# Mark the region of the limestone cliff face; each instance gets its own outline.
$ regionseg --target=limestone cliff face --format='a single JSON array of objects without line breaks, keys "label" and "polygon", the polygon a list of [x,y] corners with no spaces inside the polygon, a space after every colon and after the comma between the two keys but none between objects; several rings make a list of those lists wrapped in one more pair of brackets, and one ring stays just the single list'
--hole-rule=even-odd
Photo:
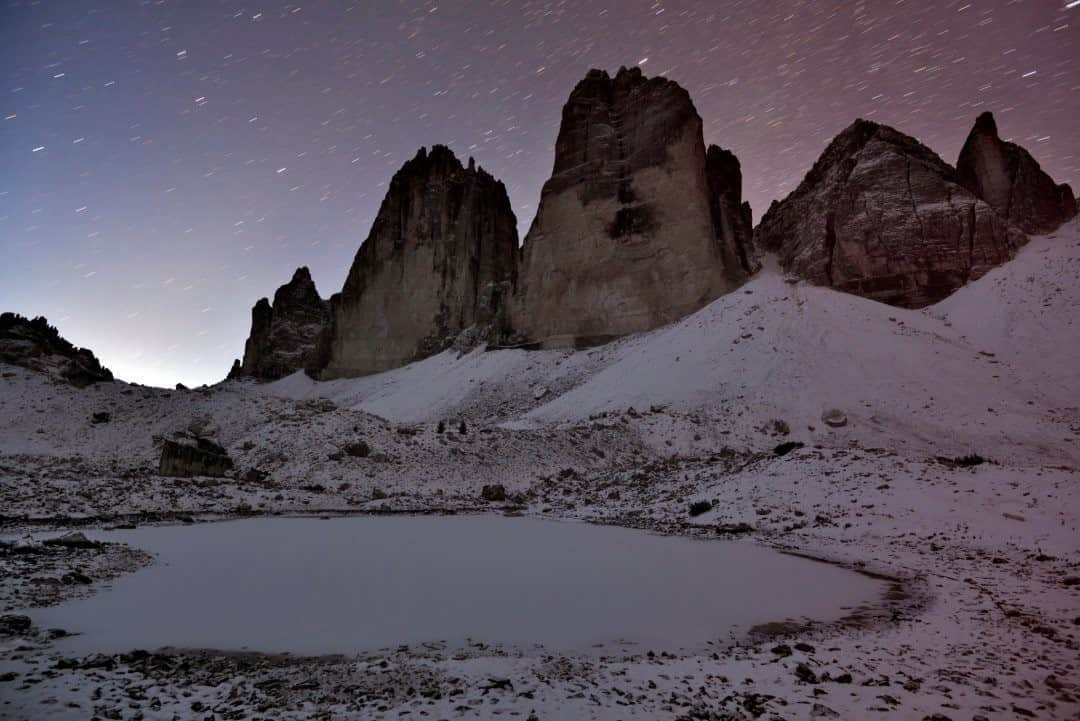
[{"label": "limestone cliff face", "polygon": [[[753,225],[751,206],[742,200],[742,179],[740,162],[732,152],[711,144],[706,151],[706,173],[714,234],[726,268],[740,269],[748,274],[755,272],[759,266],[753,248],[752,237]],[[732,275],[740,276],[737,270]]]},{"label": "limestone cliff face", "polygon": [[586,345],[663,325],[694,311],[740,283],[753,265],[748,215],[741,205],[741,178],[728,177],[732,162],[716,154],[708,164],[700,119],[687,92],[675,83],[661,78],[645,79],[638,68],[621,69],[615,77],[594,69],[576,86],[563,110],[552,175],[543,188],[539,210],[524,243],[518,288],[510,320],[517,335],[548,348]]},{"label": "limestone cliff face", "polygon": [[1028,233],[1039,234],[1051,231],[1077,214],[1077,204],[1071,188],[1066,184],[1057,185],[1041,168],[1035,159],[1022,147],[1000,139],[993,115],[988,111],[978,117],[961,151],[957,164],[957,171],[960,183],[985,201],[1005,219]]},{"label": "limestone cliff face", "polygon": [[430,152],[422,150],[394,176],[369,235],[357,253],[341,293],[331,298],[331,323],[323,342],[323,378],[358,376],[394,368],[445,349],[466,329],[496,320],[501,298],[509,295],[517,273],[517,223],[503,184],[470,162],[466,169],[447,147],[435,145]]},{"label": "limestone cliff face", "polygon": [[300,370],[314,370],[318,365],[317,344],[329,320],[328,302],[321,299],[307,267],[300,267],[289,282],[277,289],[272,305],[267,298],[260,299],[253,308],[251,332],[246,343],[243,361],[230,372],[230,377],[248,376],[263,380],[275,380]]},{"label": "limestone cliff face", "polygon": [[1012,257],[1027,236],[1000,217],[988,204],[960,184],[957,173],[928,148],[894,129],[860,119],[834,139],[797,189],[781,202],[772,204],[755,231],[754,243],[762,249],[778,252],[782,268],[812,282],[900,306],[920,307],[940,300],[962,285]]}]

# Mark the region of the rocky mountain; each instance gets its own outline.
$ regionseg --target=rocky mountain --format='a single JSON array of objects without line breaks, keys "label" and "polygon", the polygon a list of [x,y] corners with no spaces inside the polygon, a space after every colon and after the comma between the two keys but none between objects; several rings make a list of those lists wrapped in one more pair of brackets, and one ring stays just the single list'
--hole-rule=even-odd
[{"label": "rocky mountain", "polygon": [[812,282],[900,306],[921,307],[941,299],[1011,257],[1027,237],[999,216],[988,204],[962,185],[958,173],[918,141],[889,127],[859,119],[835,138],[795,191],[781,202],[773,202],[755,231],[753,242],[762,249],[777,252],[783,269]]},{"label": "rocky mountain", "polygon": [[329,304],[320,297],[307,267],[301,267],[296,270],[291,280],[276,291],[272,305],[266,297],[261,299],[253,306],[251,332],[246,342],[243,361],[235,364],[230,376],[248,376],[263,380],[275,380],[302,369],[312,371],[319,368],[318,343],[329,322]]},{"label": "rocky mountain", "polygon": [[325,362],[322,378],[364,375],[393,368],[443,350],[468,328],[483,336],[477,326],[499,325],[503,300],[511,291],[517,272],[517,223],[504,185],[470,161],[466,169],[448,147],[436,145],[429,152],[423,148],[394,175],[369,235],[357,253],[341,293],[331,298],[331,323],[321,344]]},{"label": "rocky mountain", "polygon": [[1031,234],[1042,234],[1053,230],[1077,214],[1077,202],[1069,185],[1057,183],[1043,171],[1036,160],[1022,146],[1001,140],[993,114],[985,111],[977,119],[962,149],[957,162],[957,171],[961,185],[983,199],[1010,223]]},{"label": "rocky mountain", "polygon": [[114,380],[111,371],[103,367],[90,350],[76,347],[61,336],[56,328],[50,325],[45,317],[37,317],[32,320],[14,313],[7,312],[0,315],[0,361],[20,366],[49,375],[78,387],[84,387],[97,382]]},{"label": "rocky mountain", "polygon": [[620,69],[615,77],[594,69],[574,89],[563,110],[552,175],[543,188],[539,211],[523,244],[520,282],[510,318],[516,334],[545,347],[586,345],[653,328],[684,316],[740,284],[753,266],[749,218],[741,203],[741,180],[735,156],[716,149],[707,163],[701,120],[686,90],[664,78],[645,78],[637,67]]}]

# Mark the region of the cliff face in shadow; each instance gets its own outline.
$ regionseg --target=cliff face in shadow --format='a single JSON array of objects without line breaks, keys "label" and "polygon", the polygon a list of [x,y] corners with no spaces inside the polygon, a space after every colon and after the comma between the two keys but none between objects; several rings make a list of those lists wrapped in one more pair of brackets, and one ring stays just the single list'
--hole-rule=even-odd
[{"label": "cliff face in shadow", "polygon": [[364,375],[396,367],[445,349],[465,329],[491,321],[516,279],[518,242],[515,219],[504,185],[470,161],[467,168],[445,146],[434,146],[429,153],[423,149],[394,176],[370,233],[356,255],[341,293],[331,297],[331,322],[322,344],[323,378]]}]

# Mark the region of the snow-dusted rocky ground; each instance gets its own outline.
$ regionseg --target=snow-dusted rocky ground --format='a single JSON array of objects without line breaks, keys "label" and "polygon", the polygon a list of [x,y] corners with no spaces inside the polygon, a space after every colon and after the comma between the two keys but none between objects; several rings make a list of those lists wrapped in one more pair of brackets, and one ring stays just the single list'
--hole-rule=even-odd
[{"label": "snow-dusted rocky ground", "polygon": [[[1080,225],[1076,220],[1053,235],[1036,239],[1012,261],[930,309],[912,312],[797,283],[768,268],[739,291],[668,327],[586,351],[445,353],[402,369],[362,379],[316,383],[299,374],[266,386],[234,381],[206,389],[175,391],[108,383],[78,390],[18,368],[4,367],[0,401],[0,529],[10,536],[133,523],[194,522],[235,514],[503,510],[726,538],[796,551],[889,577],[895,582],[877,612],[826,627],[779,625],[717,655],[535,658],[478,648],[465,654],[427,646],[345,659],[200,652],[66,659],[40,628],[0,637],[0,718],[460,718],[621,719],[696,718],[1076,719],[1080,711]],[[137,551],[121,547],[61,552],[32,544],[34,553],[3,549],[3,610],[10,613],[47,586],[42,603],[98,587],[57,580],[75,570],[98,582],[139,565]],[[156,475],[161,440],[194,424],[228,448],[240,478],[182,480]],[[481,501],[480,488],[503,483],[511,498],[504,504]],[[341,452],[360,439],[372,449],[365,458]],[[690,518],[690,502],[712,501],[713,510]],[[836,408],[847,424],[832,428],[821,417]],[[782,456],[773,452],[784,441],[806,444]],[[953,460],[974,454],[988,461],[971,467]],[[110,413],[109,423],[91,423],[99,411]]]}]

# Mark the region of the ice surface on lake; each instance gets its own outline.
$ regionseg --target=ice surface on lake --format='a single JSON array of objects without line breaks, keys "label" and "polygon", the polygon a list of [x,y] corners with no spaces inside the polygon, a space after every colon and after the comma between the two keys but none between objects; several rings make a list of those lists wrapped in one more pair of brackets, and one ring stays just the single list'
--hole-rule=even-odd
[{"label": "ice surface on lake", "polygon": [[59,643],[66,652],[117,651],[168,646],[313,654],[357,652],[441,640],[454,647],[473,641],[563,652],[612,652],[629,643],[639,650],[697,648],[747,630],[752,624],[789,619],[835,620],[852,607],[878,599],[882,583],[836,567],[780,554],[745,542],[704,541],[660,536],[621,528],[488,515],[461,516],[316,518],[260,518],[208,524],[87,533],[94,539],[126,542],[158,554],[157,564],[114,582],[111,589],[85,600],[30,612],[38,624],[83,634]]}]

